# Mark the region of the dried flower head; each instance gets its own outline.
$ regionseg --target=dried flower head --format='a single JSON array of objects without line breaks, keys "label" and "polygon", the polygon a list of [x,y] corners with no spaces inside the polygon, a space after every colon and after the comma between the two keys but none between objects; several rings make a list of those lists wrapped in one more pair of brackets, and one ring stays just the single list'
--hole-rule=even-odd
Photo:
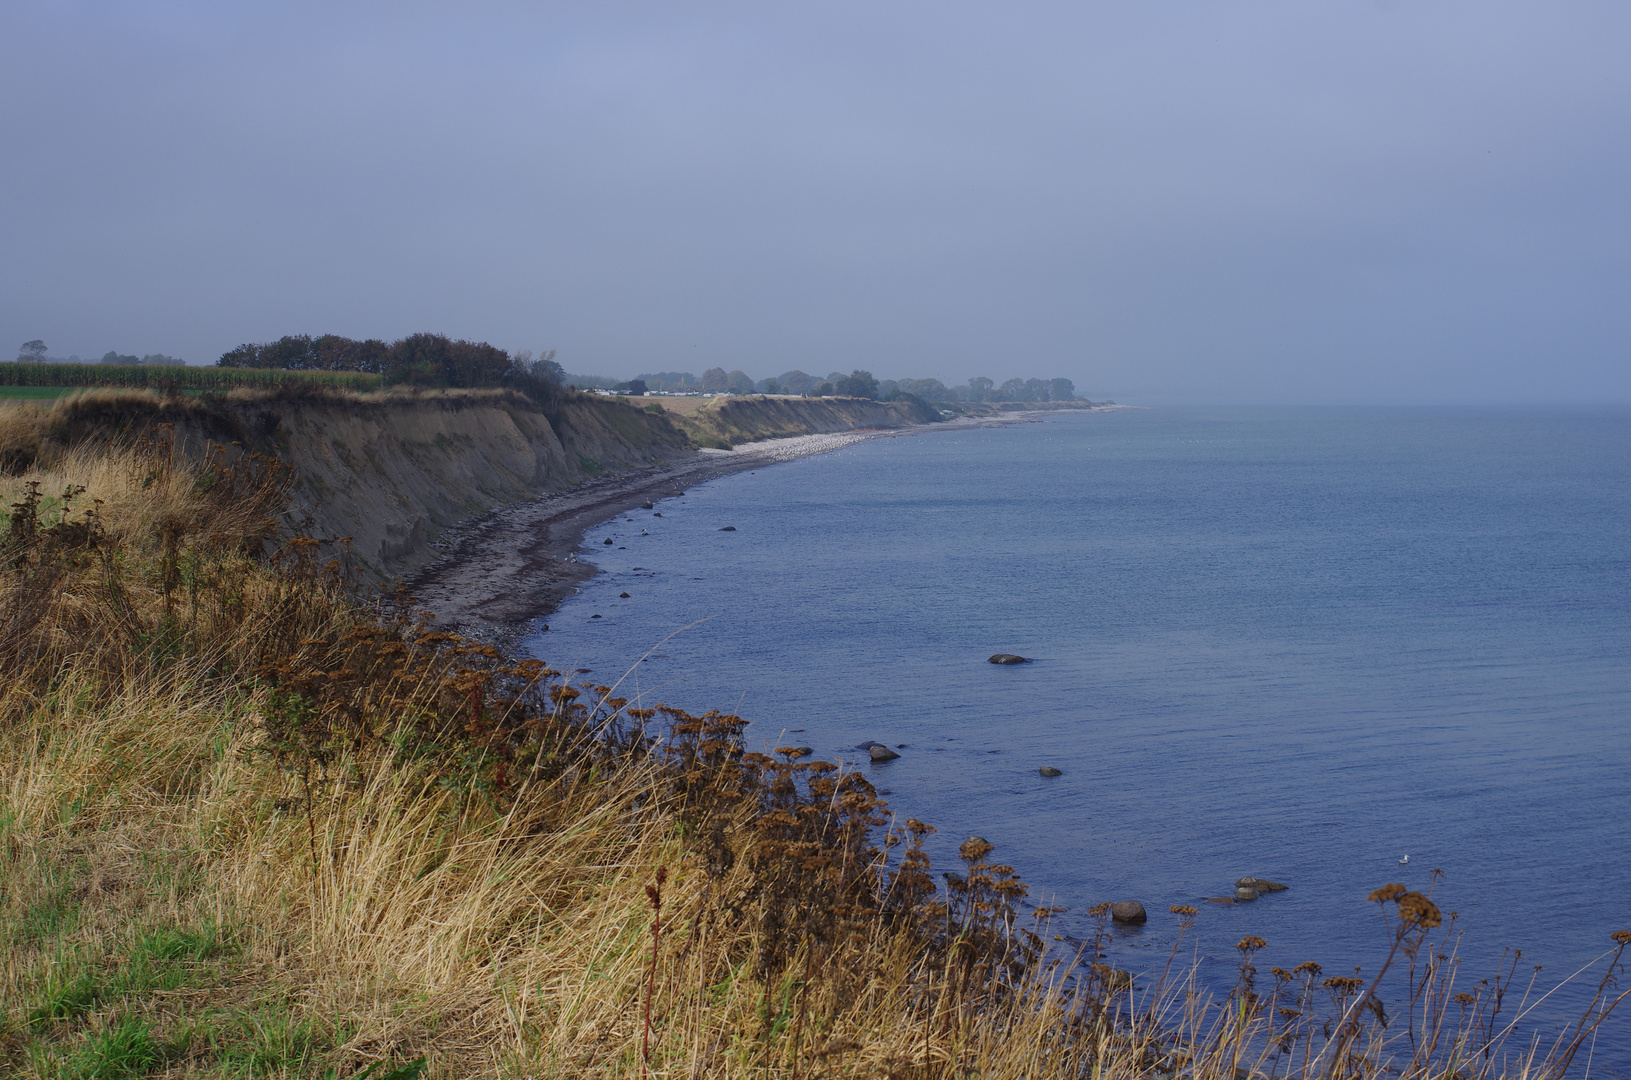
[{"label": "dried flower head", "polygon": [[1315,977],[1319,976],[1322,971],[1322,966],[1315,962],[1311,961],[1307,961],[1300,964],[1293,970],[1294,974]]},{"label": "dried flower head", "polygon": [[1255,951],[1264,948],[1267,944],[1266,940],[1254,935],[1248,935],[1238,942],[1236,946],[1237,950],[1244,952]]},{"label": "dried flower head", "polygon": [[1623,946],[1631,943],[1631,931],[1622,930],[1612,934],[1610,939],[1618,944]]},{"label": "dried flower head", "polygon": [[1187,917],[1196,915],[1198,913],[1195,907],[1188,905],[1174,905],[1169,908],[1170,912],[1177,915]]},{"label": "dried flower head", "polygon": [[994,845],[982,837],[976,836],[971,836],[958,848],[960,857],[971,862],[979,860],[994,849]]},{"label": "dried flower head", "polygon": [[1370,893],[1367,898],[1369,902],[1383,903],[1389,900],[1394,899],[1407,893],[1403,884],[1393,883],[1384,886]]},{"label": "dried flower head", "polygon": [[1407,923],[1426,929],[1440,926],[1442,921],[1440,910],[1423,894],[1412,891],[1400,896],[1397,901],[1399,918]]}]

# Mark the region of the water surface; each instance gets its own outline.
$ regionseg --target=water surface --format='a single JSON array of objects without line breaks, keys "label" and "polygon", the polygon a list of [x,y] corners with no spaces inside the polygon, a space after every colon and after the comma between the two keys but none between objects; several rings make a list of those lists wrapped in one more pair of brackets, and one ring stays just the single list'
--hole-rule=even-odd
[{"label": "water surface", "polygon": [[[756,748],[796,743],[867,769],[897,812],[934,822],[936,864],[955,870],[955,844],[977,831],[1045,898],[1070,906],[1064,928],[1083,932],[1086,907],[1102,899],[1139,898],[1152,913],[1147,927],[1118,931],[1111,961],[1138,970],[1163,963],[1175,929],[1167,906],[1229,893],[1237,876],[1262,875],[1293,886],[1248,906],[1204,906],[1196,940],[1221,986],[1244,933],[1268,939],[1259,970],[1315,959],[1335,974],[1380,963],[1387,927],[1363,895],[1391,880],[1425,890],[1436,866],[1441,907],[1459,912],[1471,975],[1487,975],[1505,948],[1521,948],[1550,981],[1599,955],[1631,915],[1631,412],[1490,410],[1162,409],[1055,417],[1044,423],[883,439],[713,482],[592,531],[585,546],[606,572],[563,606],[529,648],[556,666],[585,667],[647,701],[740,712]],[[1631,1069],[1631,1015],[1605,1029],[1596,1063]],[[905,746],[898,761],[872,766],[852,747],[867,738]],[[1534,1014],[1553,1027],[1584,1001],[1568,987]],[[984,659],[1001,650],[1036,658],[1032,665],[998,668]]]}]

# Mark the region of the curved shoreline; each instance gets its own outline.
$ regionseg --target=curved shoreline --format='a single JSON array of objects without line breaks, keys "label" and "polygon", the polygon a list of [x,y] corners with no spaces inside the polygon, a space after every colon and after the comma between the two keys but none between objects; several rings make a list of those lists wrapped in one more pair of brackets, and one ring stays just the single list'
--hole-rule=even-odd
[{"label": "curved shoreline", "polygon": [[442,554],[407,581],[408,590],[424,608],[436,615],[436,627],[506,648],[515,646],[536,621],[550,614],[585,581],[601,571],[576,557],[586,531],[618,514],[670,496],[685,488],[737,472],[835,450],[867,439],[1035,422],[1055,413],[1026,411],[897,429],[852,431],[798,436],[742,444],[731,450],[701,450],[679,462],[651,469],[616,474],[495,510],[445,533],[435,545]]}]

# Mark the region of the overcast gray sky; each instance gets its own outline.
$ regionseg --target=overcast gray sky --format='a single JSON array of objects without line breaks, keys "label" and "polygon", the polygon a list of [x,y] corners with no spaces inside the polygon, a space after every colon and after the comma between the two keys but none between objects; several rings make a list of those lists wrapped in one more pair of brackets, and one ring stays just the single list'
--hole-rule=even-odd
[{"label": "overcast gray sky", "polygon": [[866,367],[881,377],[1068,376],[1085,392],[1132,401],[1631,401],[1631,3],[1615,2],[985,2],[876,0],[809,3],[172,3],[0,1],[0,242],[0,349],[43,337],[54,355],[161,352],[207,363],[235,344],[302,332],[385,337],[432,329],[513,349],[555,347],[568,371],[620,374],[717,366],[763,375]]}]

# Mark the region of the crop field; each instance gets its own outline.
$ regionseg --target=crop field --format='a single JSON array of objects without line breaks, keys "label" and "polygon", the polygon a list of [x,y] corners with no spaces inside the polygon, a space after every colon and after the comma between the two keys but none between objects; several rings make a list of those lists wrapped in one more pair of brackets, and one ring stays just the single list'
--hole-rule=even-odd
[{"label": "crop field", "polygon": [[[211,367],[35,363],[20,362],[0,365],[0,397],[55,397],[72,389],[96,387],[165,389],[171,387],[185,392],[226,391],[241,387],[268,388],[297,382],[337,389],[364,391],[379,388],[382,380],[380,375],[354,372],[303,371]],[[16,393],[20,390],[41,391],[37,393]]]}]

